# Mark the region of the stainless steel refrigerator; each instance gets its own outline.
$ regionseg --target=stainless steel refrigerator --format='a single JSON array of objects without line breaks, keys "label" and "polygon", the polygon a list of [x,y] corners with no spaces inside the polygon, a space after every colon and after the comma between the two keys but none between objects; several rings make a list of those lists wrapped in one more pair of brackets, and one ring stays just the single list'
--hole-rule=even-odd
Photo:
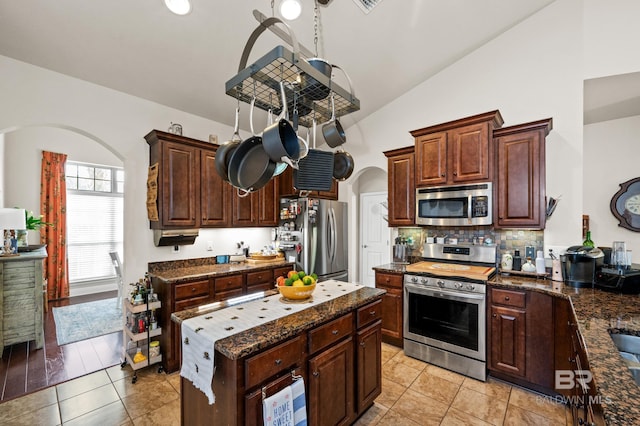
[{"label": "stainless steel refrigerator", "polygon": [[[309,273],[315,272],[321,280],[334,279],[348,282],[348,212],[347,203],[329,200],[306,198],[286,200],[289,210],[296,213],[294,218],[282,222],[280,227],[281,233],[291,235],[296,240],[283,243],[288,259],[295,250],[297,268]],[[292,222],[296,229],[291,229]]]}]

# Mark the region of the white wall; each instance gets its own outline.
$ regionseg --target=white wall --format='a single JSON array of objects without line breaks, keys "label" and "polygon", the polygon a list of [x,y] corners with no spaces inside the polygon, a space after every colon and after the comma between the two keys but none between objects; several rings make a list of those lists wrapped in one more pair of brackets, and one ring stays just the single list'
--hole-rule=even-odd
[{"label": "white wall", "polygon": [[612,196],[620,189],[619,184],[626,181],[640,176],[640,144],[637,139],[640,134],[640,116],[633,117],[593,124],[585,126],[584,139],[585,148],[584,207],[583,211],[590,216],[590,227],[595,245],[610,246],[613,241],[625,241],[628,249],[633,250],[633,262],[640,263],[640,233],[634,232],[618,226],[619,222],[612,214],[609,207]]},{"label": "white wall", "polygon": [[[183,246],[178,254],[172,253],[169,247],[155,247],[146,216],[146,179],[149,160],[149,149],[143,137],[153,129],[165,130],[172,121],[182,124],[184,136],[207,141],[209,134],[217,134],[220,140],[226,140],[233,131],[229,126],[53,72],[5,57],[0,56],[0,134],[20,135],[14,131],[34,127],[42,131],[30,130],[41,136],[44,128],[50,128],[52,137],[34,144],[24,156],[19,153],[21,148],[11,147],[12,153],[32,165],[37,164],[36,170],[23,169],[20,173],[39,177],[41,154],[36,151],[55,139],[56,150],[73,153],[81,159],[81,139],[71,133],[81,135],[104,147],[112,155],[104,155],[105,160],[121,159],[125,171],[125,222],[124,265],[126,282],[132,282],[143,276],[149,262],[200,257],[215,254],[235,252],[235,242],[241,239],[258,249],[269,242],[270,232],[266,228],[234,230],[202,230],[194,246]],[[13,193],[16,199],[4,197],[4,205],[30,204],[39,198],[39,187],[35,197],[22,198],[22,191],[32,191],[35,181],[24,182],[7,176],[7,170],[12,166],[3,164],[4,191]],[[207,240],[214,241],[214,252],[206,252]]]},{"label": "white wall", "polygon": [[414,144],[409,132],[418,128],[497,109],[501,110],[506,126],[553,117],[553,130],[547,139],[547,196],[563,197],[548,225],[544,244],[569,246],[581,240],[582,160],[582,2],[577,0],[559,0],[475,51],[347,130],[351,152],[357,160],[357,169],[376,166],[386,169],[386,159],[380,151]]}]

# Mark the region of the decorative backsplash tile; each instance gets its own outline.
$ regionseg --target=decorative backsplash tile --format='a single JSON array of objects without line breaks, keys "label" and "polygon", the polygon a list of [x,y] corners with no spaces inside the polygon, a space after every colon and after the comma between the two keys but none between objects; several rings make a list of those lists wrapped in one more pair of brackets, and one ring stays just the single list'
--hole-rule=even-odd
[{"label": "decorative backsplash tile", "polygon": [[490,237],[497,246],[498,258],[500,258],[503,252],[508,251],[512,253],[516,250],[520,250],[521,256],[525,258],[525,246],[533,246],[535,251],[543,250],[544,242],[544,231],[540,230],[534,230],[512,229],[506,230],[487,227],[467,227],[455,228],[433,227],[404,227],[398,229],[398,236],[414,242],[409,245],[412,250],[410,255],[416,257],[420,257],[423,244],[425,243],[427,237],[438,237],[447,236],[446,243],[449,238],[458,238],[458,244],[472,244],[480,239],[485,240]]}]

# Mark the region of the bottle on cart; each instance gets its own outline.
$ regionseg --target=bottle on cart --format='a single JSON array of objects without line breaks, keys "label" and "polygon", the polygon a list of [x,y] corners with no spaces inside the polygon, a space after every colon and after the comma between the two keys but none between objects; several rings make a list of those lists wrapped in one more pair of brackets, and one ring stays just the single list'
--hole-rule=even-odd
[{"label": "bottle on cart", "polygon": [[155,314],[155,309],[152,309],[150,316],[150,330],[154,330],[157,329],[157,320]]}]

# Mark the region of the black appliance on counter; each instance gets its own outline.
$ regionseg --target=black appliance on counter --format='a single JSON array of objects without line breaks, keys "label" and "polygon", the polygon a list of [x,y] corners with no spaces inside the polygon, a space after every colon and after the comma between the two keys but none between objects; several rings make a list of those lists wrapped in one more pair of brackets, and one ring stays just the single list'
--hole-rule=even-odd
[{"label": "black appliance on counter", "polygon": [[592,287],[595,281],[596,273],[604,264],[605,255],[602,250],[590,247],[580,246],[573,246],[568,248],[565,254],[561,256],[564,280],[565,284],[571,287],[581,288],[584,287]]},{"label": "black appliance on counter", "polygon": [[640,294],[640,265],[632,264],[630,267],[618,268],[614,265],[604,265],[596,274],[594,287],[606,291],[628,294]]}]

